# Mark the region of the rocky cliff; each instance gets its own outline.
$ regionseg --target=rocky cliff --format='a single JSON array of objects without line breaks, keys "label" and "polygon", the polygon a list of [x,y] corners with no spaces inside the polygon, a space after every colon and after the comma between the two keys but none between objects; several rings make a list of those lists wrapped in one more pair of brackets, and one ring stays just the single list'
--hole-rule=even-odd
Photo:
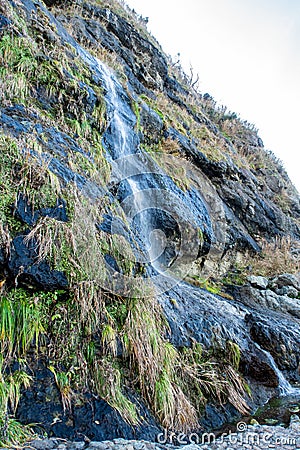
[{"label": "rocky cliff", "polygon": [[0,93],[1,105],[0,228],[1,318],[0,322],[1,370],[1,441],[13,445],[33,433],[25,424],[36,423],[35,432],[63,438],[105,440],[121,437],[154,439],[162,429],[185,433],[217,428],[250,412],[274,395],[294,392],[290,383],[299,380],[300,336],[299,278],[300,198],[279,161],[265,149],[254,127],[215,103],[212,97],[198,92],[183,71],[172,62],[145,28],[145,20],[116,0],[71,1],[3,0],[0,6]]}]

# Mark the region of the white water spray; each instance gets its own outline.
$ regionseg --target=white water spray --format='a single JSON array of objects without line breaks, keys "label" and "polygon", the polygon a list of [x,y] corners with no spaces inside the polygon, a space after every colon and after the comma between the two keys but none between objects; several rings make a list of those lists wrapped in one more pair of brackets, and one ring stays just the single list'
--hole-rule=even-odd
[{"label": "white water spray", "polygon": [[288,396],[300,396],[300,388],[297,388],[293,387],[285,377],[283,373],[281,372],[277,366],[273,357],[269,352],[263,349],[256,343],[255,342],[256,347],[265,355],[268,361],[270,366],[274,371],[278,379],[278,382],[279,394],[281,397]]}]

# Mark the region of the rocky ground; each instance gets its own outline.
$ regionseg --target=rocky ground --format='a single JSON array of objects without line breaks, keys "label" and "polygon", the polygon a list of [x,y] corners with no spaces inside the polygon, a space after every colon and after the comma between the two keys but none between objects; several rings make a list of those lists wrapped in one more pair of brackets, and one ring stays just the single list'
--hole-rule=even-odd
[{"label": "rocky ground", "polygon": [[285,450],[300,449],[300,418],[296,415],[292,415],[289,428],[284,428],[280,426],[270,426],[254,425],[248,426],[241,421],[237,426],[237,432],[229,434],[216,438],[213,433],[209,434],[205,434],[201,437],[195,435],[191,435],[185,439],[181,439],[181,443],[176,446],[164,442],[164,435],[158,436],[158,440],[162,443],[154,443],[141,440],[132,440],[116,439],[111,441],[93,442],[95,441],[77,442],[70,442],[60,439],[54,439],[34,440],[25,449],[48,450],[142,450],[166,450],[179,449],[192,450],[203,449],[218,450],[222,449],[233,450],[239,450],[244,449],[251,450],[269,449],[273,448]]}]

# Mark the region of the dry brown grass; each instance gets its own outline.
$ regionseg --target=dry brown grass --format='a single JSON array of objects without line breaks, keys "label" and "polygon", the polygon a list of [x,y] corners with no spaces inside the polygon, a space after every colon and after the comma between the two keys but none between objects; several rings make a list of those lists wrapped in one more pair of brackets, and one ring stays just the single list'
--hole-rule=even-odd
[{"label": "dry brown grass", "polygon": [[29,234],[25,236],[24,241],[25,245],[29,245],[31,241],[36,241],[37,257],[36,263],[40,263],[43,259],[50,259],[55,267],[58,263],[59,253],[58,249],[62,247],[63,241],[67,235],[71,241],[73,238],[68,227],[65,222],[62,222],[46,216],[40,219],[32,230],[31,230]]},{"label": "dry brown grass", "polygon": [[105,308],[105,297],[103,293],[99,287],[92,281],[82,281],[75,285],[73,289],[74,297],[78,312],[79,323],[84,327],[91,333],[99,330],[100,325],[104,322]]},{"label": "dry brown grass", "polygon": [[246,391],[245,388],[245,382],[236,370],[232,366],[228,365],[223,368],[225,378],[227,382],[225,392],[225,398],[243,415],[250,414],[250,407],[247,402],[245,398]]},{"label": "dry brown grass", "polygon": [[[222,161],[226,159],[225,155],[233,155],[230,147],[221,133],[215,133],[207,126],[196,121],[192,114],[185,108],[178,105],[173,102],[165,95],[159,92],[155,92],[156,96],[155,100],[141,96],[144,101],[162,117],[167,127],[172,127],[176,129],[182,134],[194,139],[198,149],[213,161]],[[203,113],[199,104],[192,94],[188,96],[181,96],[184,103],[193,111],[195,115],[204,120],[208,120]],[[176,154],[176,150],[165,141],[163,143],[163,149],[172,154]],[[189,131],[187,134],[187,128]]]},{"label": "dry brown grass", "polygon": [[159,379],[157,380],[154,398],[154,406],[158,417],[163,427],[169,430],[186,433],[196,430],[199,426],[198,421],[198,416],[195,408],[179,386],[173,382],[165,371],[162,371]]},{"label": "dry brown grass", "polygon": [[203,409],[208,399],[221,405],[229,401],[241,414],[245,414],[249,412],[249,407],[247,401],[248,394],[245,383],[238,371],[240,352],[239,347],[232,342],[228,341],[225,349],[211,348],[212,354],[203,350],[200,344],[195,344],[190,348],[185,348],[180,356],[178,367],[178,374],[183,389],[196,407],[198,411]]},{"label": "dry brown grass", "polygon": [[4,251],[5,256],[8,257],[10,253],[10,250],[12,239],[7,225],[4,225],[0,220],[0,249],[1,247]]},{"label": "dry brown grass", "polygon": [[154,296],[148,295],[139,302],[133,298],[122,333],[124,342],[129,356],[131,369],[137,376],[136,380],[143,396],[151,407],[163,426],[171,430],[187,432],[197,428],[198,422],[197,412],[188,397],[182,390],[176,379],[176,368],[178,364],[179,355],[176,349],[164,338],[167,328],[161,308]]},{"label": "dry brown grass", "polygon": [[290,237],[278,237],[270,242],[265,240],[261,241],[262,253],[254,257],[247,257],[247,264],[251,265],[253,274],[269,277],[283,273],[296,273],[300,271],[300,266],[299,253],[293,252],[293,249],[299,249],[300,245],[299,241],[295,241]]}]

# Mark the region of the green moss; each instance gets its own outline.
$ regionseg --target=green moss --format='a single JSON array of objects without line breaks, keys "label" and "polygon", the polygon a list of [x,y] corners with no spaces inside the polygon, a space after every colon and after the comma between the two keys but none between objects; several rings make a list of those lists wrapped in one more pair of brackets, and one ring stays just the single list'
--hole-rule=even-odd
[{"label": "green moss", "polygon": [[227,348],[228,359],[231,365],[237,370],[239,369],[240,362],[241,356],[241,352],[239,346],[235,343],[229,340],[229,341],[226,342]]},{"label": "green moss", "polygon": [[140,107],[138,102],[134,101],[132,103],[132,108],[135,114],[137,120],[136,127],[136,128],[138,132],[141,128],[140,119]]},{"label": "green moss", "polygon": [[236,285],[242,286],[246,283],[247,273],[246,267],[243,267],[237,264],[231,268],[226,274],[223,278],[222,281],[223,284]]},{"label": "green moss", "polygon": [[163,121],[165,121],[165,116],[162,110],[159,109],[155,100],[149,97],[144,94],[142,94],[141,96],[140,94],[140,99],[146,103],[152,110],[156,112]]},{"label": "green moss", "polygon": [[212,294],[221,295],[221,288],[220,284],[213,281],[209,279],[204,278],[199,275],[191,275],[187,277],[187,281],[201,288],[206,290]]}]

